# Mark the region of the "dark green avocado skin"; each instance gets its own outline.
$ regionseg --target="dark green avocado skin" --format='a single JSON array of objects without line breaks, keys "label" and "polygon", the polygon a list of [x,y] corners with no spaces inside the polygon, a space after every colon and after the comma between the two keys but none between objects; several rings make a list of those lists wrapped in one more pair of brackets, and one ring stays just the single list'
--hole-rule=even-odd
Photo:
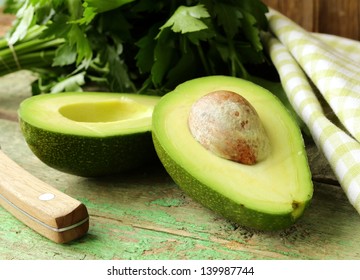
[{"label": "dark green avocado skin", "polygon": [[104,137],[90,137],[50,132],[31,125],[20,119],[20,124],[21,130],[28,145],[34,154],[42,161],[49,166],[60,171],[84,177],[95,177],[112,175],[127,172],[148,164],[157,159],[156,153],[152,142],[151,131],[144,132],[133,134]]},{"label": "dark green avocado skin", "polygon": [[[159,142],[157,136],[153,130],[153,140],[155,148],[160,160],[168,173],[179,187],[192,198],[198,202],[229,220],[243,226],[259,230],[268,231],[273,231],[287,228],[294,224],[301,216],[294,217],[293,212],[279,214],[265,213],[254,210],[247,206],[236,203],[228,197],[222,195],[205,185],[195,178],[173,160],[162,147]],[[310,202],[310,200],[304,205],[296,205],[299,207],[307,208]],[[298,208],[293,211],[299,211]]]}]

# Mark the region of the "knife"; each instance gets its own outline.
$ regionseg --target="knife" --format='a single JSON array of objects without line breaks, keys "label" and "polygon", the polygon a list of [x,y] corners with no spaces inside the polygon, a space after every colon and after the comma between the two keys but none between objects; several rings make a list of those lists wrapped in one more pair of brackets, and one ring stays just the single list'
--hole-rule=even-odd
[{"label": "knife", "polygon": [[89,226],[89,216],[86,206],[82,203],[42,181],[28,172],[3,153],[0,147],[0,205],[22,222],[40,234],[57,243],[66,243],[79,238],[87,233]]}]

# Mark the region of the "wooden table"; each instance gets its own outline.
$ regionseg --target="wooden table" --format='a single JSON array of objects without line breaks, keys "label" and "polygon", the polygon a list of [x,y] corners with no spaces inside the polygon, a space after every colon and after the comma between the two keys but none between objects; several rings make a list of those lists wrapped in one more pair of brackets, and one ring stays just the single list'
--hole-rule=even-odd
[{"label": "wooden table", "polygon": [[96,259],[110,260],[115,259],[200,259],[204,260],[217,259],[360,259],[360,216],[348,202],[329,167],[315,146],[308,140],[307,148],[313,176],[315,192],[312,204],[298,223],[286,230],[269,233],[246,229],[228,221],[201,206],[183,193],[167,174],[161,165],[145,168],[128,175],[101,179],[88,179],[59,172],[45,165],[34,156],[27,146],[19,129],[16,111],[21,100],[30,96],[30,83],[33,78],[28,72],[20,72],[0,78],[0,142],[2,150],[17,163],[37,177],[82,202],[87,206],[90,216],[90,229],[85,237],[64,245],[56,244],[37,234],[0,207],[0,259],[83,259],[87,260]]},{"label": "wooden table", "polygon": [[360,1],[356,0],[301,0],[303,1],[295,0],[262,0],[263,3],[279,11],[293,20],[308,31],[333,34],[357,40],[360,40]]}]

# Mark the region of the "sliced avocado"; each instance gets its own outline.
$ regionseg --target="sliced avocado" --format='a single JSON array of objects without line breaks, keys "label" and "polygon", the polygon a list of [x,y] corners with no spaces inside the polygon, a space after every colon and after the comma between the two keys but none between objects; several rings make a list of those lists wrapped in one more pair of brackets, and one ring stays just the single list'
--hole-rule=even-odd
[{"label": "sliced avocado", "polygon": [[142,95],[95,92],[75,92],[68,93],[49,94],[34,96],[24,100],[20,105],[19,112],[19,118],[22,132],[27,143],[35,155],[46,164],[61,171],[81,176],[91,177],[108,175],[127,171],[145,164],[157,158],[151,137],[152,112],[160,97]]},{"label": "sliced avocado", "polygon": [[[301,132],[295,121],[283,105],[272,93],[261,87],[250,82],[238,78],[221,76],[212,76],[195,79],[181,84],[173,91],[164,96],[154,109],[152,134],[155,147],[159,157],[167,171],[176,183],[190,196],[207,207],[219,213],[228,219],[241,225],[262,230],[275,230],[285,228],[291,225],[301,216],[311,200],[313,191],[313,187],[310,170]],[[218,90],[235,92],[245,98],[256,110],[269,138],[271,147],[269,155],[264,159],[252,165],[241,164],[218,156],[207,149],[195,140],[189,129],[188,120],[189,114],[194,103],[207,94]]]}]

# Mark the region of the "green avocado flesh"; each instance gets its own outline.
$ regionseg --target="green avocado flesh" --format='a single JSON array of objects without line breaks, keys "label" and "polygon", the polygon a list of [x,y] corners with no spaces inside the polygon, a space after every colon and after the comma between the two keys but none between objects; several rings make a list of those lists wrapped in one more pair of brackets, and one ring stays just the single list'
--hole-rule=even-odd
[{"label": "green avocado flesh", "polygon": [[[250,82],[237,78],[221,76],[212,76],[195,79],[181,84],[173,91],[164,96],[154,109],[152,134],[156,151],[161,161],[172,178],[189,196],[228,219],[242,225],[262,230],[275,230],[289,227],[301,216],[311,200],[313,192],[313,186],[301,132],[294,120],[279,100],[271,93],[265,89]],[[253,165],[245,165],[221,158],[206,149],[193,138],[188,126],[188,117],[192,104],[205,95],[216,90],[225,90],[234,92],[241,95],[251,103],[257,112],[269,138],[271,146],[271,152],[265,159]]]},{"label": "green avocado flesh", "polygon": [[152,114],[154,106],[158,103],[160,97],[130,94],[94,92],[75,92],[73,93],[64,93],[40,95],[28,98],[21,103],[19,110],[19,118],[22,132],[27,143],[35,155],[47,165],[64,172],[87,177],[101,176],[119,173],[133,169],[152,161],[156,156],[151,136]]}]

